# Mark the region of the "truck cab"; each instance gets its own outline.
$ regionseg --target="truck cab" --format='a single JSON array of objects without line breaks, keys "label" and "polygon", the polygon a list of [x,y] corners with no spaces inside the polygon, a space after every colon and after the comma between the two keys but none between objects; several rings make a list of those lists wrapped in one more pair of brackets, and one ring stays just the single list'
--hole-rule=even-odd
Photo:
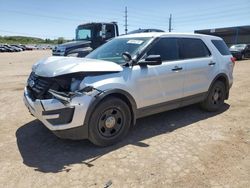
[{"label": "truck cab", "polygon": [[53,55],[56,56],[67,56],[84,57],[92,51],[106,42],[112,38],[113,38],[119,35],[117,23],[113,22],[109,23],[88,23],[79,25],[76,29],[75,34],[75,40],[70,42],[64,43],[55,47],[53,50]]}]

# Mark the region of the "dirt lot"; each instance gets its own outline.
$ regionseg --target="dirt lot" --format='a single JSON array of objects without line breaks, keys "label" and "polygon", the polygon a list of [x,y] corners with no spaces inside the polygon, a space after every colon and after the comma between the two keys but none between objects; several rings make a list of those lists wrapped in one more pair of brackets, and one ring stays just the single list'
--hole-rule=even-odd
[{"label": "dirt lot", "polygon": [[124,141],[115,146],[104,148],[97,148],[87,141],[72,141],[58,139],[39,122],[32,117],[28,112],[22,101],[23,89],[32,64],[38,60],[51,54],[49,51],[34,51],[9,54],[5,53],[0,54],[0,106],[0,157],[0,187],[104,187],[107,182],[111,183],[111,187],[245,187],[250,187],[250,60],[237,62],[234,73],[235,79],[230,98],[219,113],[210,113],[202,112],[196,105],[140,119],[135,127]]}]

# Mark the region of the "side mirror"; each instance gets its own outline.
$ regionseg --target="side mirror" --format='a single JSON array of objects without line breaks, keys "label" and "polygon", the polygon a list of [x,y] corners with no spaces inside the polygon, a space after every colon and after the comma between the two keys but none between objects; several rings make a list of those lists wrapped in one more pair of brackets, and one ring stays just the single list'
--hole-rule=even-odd
[{"label": "side mirror", "polygon": [[122,53],[122,55],[123,59],[127,62],[130,62],[132,59],[131,55],[127,52],[126,52]]},{"label": "side mirror", "polygon": [[160,65],[162,64],[162,60],[160,55],[150,55],[148,56],[144,59],[139,61],[138,64],[141,65]]}]

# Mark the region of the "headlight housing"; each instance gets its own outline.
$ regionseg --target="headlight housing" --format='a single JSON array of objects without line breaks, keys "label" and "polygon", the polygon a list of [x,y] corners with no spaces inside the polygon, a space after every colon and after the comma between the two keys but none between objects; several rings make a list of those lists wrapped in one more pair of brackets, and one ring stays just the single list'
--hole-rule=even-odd
[{"label": "headlight housing", "polygon": [[75,91],[79,89],[80,83],[83,81],[76,78],[72,78],[71,80],[70,91],[74,92]]},{"label": "headlight housing", "polygon": [[57,49],[57,51],[61,52],[65,52],[66,51],[66,47],[62,46],[58,46]]}]

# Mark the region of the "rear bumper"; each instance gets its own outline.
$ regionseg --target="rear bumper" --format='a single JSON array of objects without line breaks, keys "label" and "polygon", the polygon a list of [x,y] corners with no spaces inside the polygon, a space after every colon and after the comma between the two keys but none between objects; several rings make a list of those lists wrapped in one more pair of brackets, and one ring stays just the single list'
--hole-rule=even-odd
[{"label": "rear bumper", "polygon": [[52,131],[58,136],[62,138],[79,139],[87,138],[88,133],[88,129],[87,125],[83,125],[85,118],[86,113],[92,100],[91,96],[84,95],[77,97],[73,98],[70,103],[66,104],[61,103],[58,99],[53,99],[39,100],[37,99],[33,101],[30,96],[26,88],[25,87],[23,100],[27,108],[29,109],[30,113],[40,120],[48,129]]},{"label": "rear bumper", "polygon": [[237,60],[241,59],[242,55],[241,52],[231,52],[232,56],[236,58]]}]

